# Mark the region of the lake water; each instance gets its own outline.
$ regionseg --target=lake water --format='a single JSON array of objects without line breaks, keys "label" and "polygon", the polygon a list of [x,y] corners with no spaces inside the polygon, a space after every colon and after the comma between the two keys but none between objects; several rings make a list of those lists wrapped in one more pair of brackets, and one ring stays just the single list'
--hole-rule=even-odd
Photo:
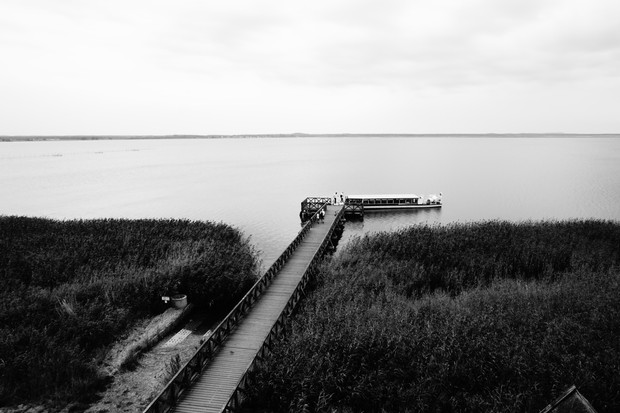
[{"label": "lake water", "polygon": [[262,254],[264,264],[269,266],[300,230],[299,214],[301,201],[308,196],[331,196],[335,191],[350,194],[411,193],[421,194],[443,193],[444,207],[440,210],[431,210],[367,213],[364,222],[347,222],[344,240],[368,232],[398,228],[420,222],[445,223],[493,219],[522,220],[588,218],[620,220],[620,138],[594,137],[516,138],[512,137],[318,138],[256,138],[252,139],[128,140],[0,142],[0,214],[68,218],[124,217],[129,218],[180,218],[226,222],[242,230]]}]

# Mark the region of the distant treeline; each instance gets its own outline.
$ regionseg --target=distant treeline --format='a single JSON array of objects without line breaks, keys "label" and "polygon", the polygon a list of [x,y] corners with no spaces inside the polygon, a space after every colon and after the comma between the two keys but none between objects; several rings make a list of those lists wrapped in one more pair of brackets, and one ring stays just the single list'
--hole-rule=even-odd
[{"label": "distant treeline", "polygon": [[159,313],[166,308],[160,297],[178,292],[187,294],[190,302],[217,310],[232,306],[246,292],[256,279],[258,267],[256,255],[248,241],[239,231],[223,224],[174,220],[119,220],[115,219],[66,221],[18,217],[0,217],[0,285],[2,292],[0,303],[0,406],[26,402],[54,401],[59,403],[89,398],[105,379],[98,370],[98,364],[106,354],[106,349],[138,320]]},{"label": "distant treeline", "polygon": [[0,142],[23,141],[43,141],[66,140],[118,140],[159,139],[232,139],[255,138],[347,138],[352,137],[356,138],[371,137],[402,137],[406,138],[427,137],[489,137],[493,138],[518,137],[525,138],[530,137],[534,138],[541,137],[549,138],[554,137],[620,137],[620,134],[582,134],[560,133],[514,133],[500,134],[496,133],[478,134],[401,134],[379,133],[374,134],[364,133],[315,134],[307,133],[294,133],[290,134],[250,134],[228,135],[94,135],[22,136],[0,136]]},{"label": "distant treeline", "polygon": [[389,411],[433,412],[538,412],[574,383],[599,412],[620,412],[620,298],[620,223],[588,220],[584,221],[511,223],[498,221],[442,226],[419,225],[393,233],[383,233],[354,240],[324,267],[313,293],[309,295],[293,321],[287,337],[277,345],[258,373],[252,389],[251,406],[269,411],[310,411],[372,412]]}]

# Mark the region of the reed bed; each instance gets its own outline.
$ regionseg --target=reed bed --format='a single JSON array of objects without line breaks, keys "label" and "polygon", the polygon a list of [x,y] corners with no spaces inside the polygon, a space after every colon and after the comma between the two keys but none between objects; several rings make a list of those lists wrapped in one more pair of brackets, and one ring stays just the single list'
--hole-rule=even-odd
[{"label": "reed bed", "polygon": [[323,267],[314,290],[304,302],[285,339],[279,343],[257,373],[249,405],[269,411],[311,411],[370,412],[391,411],[432,412],[474,412],[539,411],[570,385],[575,384],[599,412],[620,412],[620,340],[620,224],[612,222],[587,220],[579,221],[514,223],[499,221],[441,226],[419,225],[393,233],[382,233],[355,240]]},{"label": "reed bed", "polygon": [[167,307],[160,297],[183,292],[193,304],[225,312],[251,287],[258,274],[257,255],[247,239],[237,230],[221,223],[195,222],[184,220],[129,220],[109,219],[64,221],[19,217],[0,217],[0,279],[3,295],[0,305],[0,406],[20,403],[49,402],[60,404],[69,401],[88,401],[107,380],[98,369],[98,365],[113,342],[131,329],[137,321],[161,312]]}]

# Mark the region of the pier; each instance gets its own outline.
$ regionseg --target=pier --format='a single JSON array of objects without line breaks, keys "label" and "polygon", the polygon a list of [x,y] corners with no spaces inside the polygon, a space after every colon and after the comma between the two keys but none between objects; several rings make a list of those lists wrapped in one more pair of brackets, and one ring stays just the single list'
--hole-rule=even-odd
[{"label": "pier", "polygon": [[[233,412],[240,408],[245,390],[251,383],[252,372],[257,364],[269,351],[272,344],[282,333],[293,310],[301,298],[310,280],[316,272],[316,266],[326,251],[332,249],[344,226],[344,205],[330,205],[331,198],[314,198],[307,203],[315,210],[307,218],[300,232],[282,254],[219,325],[193,356],[179,371],[143,412],[148,413]],[[324,222],[320,222],[318,212],[325,207],[326,212]]]},{"label": "pier", "polygon": [[[333,198],[327,197],[308,197],[301,202],[300,218],[302,222],[306,222],[309,219],[326,204],[332,204]],[[352,203],[347,199],[344,203],[340,205],[343,209],[343,213],[344,217],[351,217],[363,219],[364,215],[364,207],[360,204]]]},{"label": "pier", "polygon": [[[340,205],[344,208],[344,216],[350,218],[364,219],[365,210],[390,210],[413,209],[437,209],[442,207],[442,192],[438,195],[433,194],[426,197],[421,195],[411,194],[391,194],[369,195],[354,195],[340,196],[341,201]],[[301,204],[300,219],[304,222],[308,220],[313,214],[320,210],[325,203],[331,203],[331,200],[337,201],[337,198],[321,197],[307,197]]]}]

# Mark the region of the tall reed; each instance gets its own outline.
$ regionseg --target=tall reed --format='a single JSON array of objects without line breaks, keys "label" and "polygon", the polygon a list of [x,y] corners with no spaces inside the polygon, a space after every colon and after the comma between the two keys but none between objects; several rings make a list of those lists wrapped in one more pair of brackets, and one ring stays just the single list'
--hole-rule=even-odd
[{"label": "tall reed", "polygon": [[315,291],[307,297],[286,339],[279,343],[258,373],[250,398],[253,406],[271,411],[454,411],[473,412],[538,411],[570,385],[575,384],[600,412],[620,411],[620,377],[618,373],[620,321],[620,228],[617,222],[583,221],[513,223],[498,221],[440,226],[419,225],[394,233],[383,233],[356,239],[324,267]]},{"label": "tall reed", "polygon": [[107,347],[131,328],[137,320],[157,314],[166,308],[161,296],[185,292],[192,303],[219,311],[229,308],[252,286],[258,272],[257,254],[239,231],[221,223],[195,222],[184,220],[127,220],[111,219],[64,221],[19,217],[0,217],[0,279],[3,298],[0,302],[0,405],[6,405],[52,399],[60,403],[70,400],[91,398],[96,390],[106,382],[98,367]]}]

